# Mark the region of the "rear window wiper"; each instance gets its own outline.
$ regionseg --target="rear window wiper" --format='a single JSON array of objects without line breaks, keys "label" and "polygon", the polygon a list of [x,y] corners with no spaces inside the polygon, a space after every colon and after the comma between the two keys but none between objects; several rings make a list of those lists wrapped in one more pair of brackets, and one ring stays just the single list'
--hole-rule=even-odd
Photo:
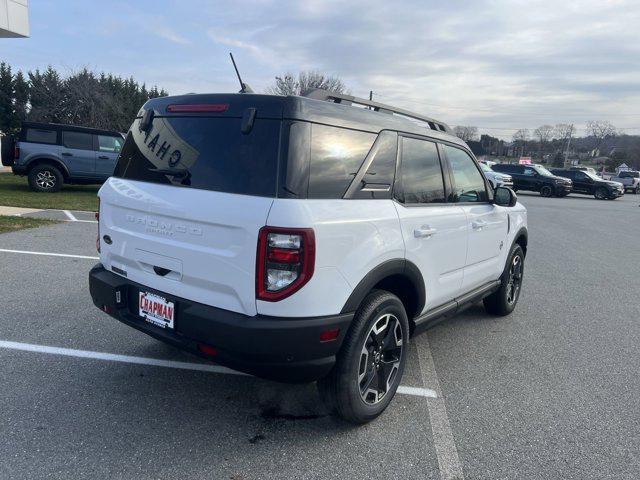
[{"label": "rear window wiper", "polygon": [[166,168],[150,168],[147,170],[154,172],[170,176],[181,177],[189,177],[190,173],[188,169]]}]

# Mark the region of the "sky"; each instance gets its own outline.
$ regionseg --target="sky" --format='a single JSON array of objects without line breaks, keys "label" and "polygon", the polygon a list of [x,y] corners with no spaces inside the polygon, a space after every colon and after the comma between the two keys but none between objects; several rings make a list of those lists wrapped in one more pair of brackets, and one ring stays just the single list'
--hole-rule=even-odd
[{"label": "sky", "polygon": [[410,109],[455,125],[475,125],[483,132],[509,140],[517,128],[533,129],[543,124],[574,123],[581,135],[588,120],[608,120],[625,133],[640,134],[640,0],[467,1],[457,0],[368,1],[208,0],[112,0],[30,0],[29,5],[31,38],[0,40],[0,59],[23,71],[51,65],[66,74],[84,68],[113,73],[167,89],[171,94],[238,91],[238,84],[227,53],[233,51],[244,81],[259,93],[272,83],[275,75],[312,69],[341,77],[353,95],[366,97],[372,89],[375,100]]}]

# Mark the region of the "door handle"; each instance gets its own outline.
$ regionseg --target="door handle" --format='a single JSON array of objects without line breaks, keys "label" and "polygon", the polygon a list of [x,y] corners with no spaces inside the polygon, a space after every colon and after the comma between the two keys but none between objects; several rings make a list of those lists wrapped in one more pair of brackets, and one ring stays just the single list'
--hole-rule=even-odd
[{"label": "door handle", "polygon": [[110,158],[107,156],[102,155],[97,157],[99,158],[97,159],[101,159],[106,160]]},{"label": "door handle", "polygon": [[414,230],[414,236],[417,238],[429,238],[437,232],[437,230],[428,226],[422,226],[421,228],[417,229]]},{"label": "door handle", "polygon": [[61,155],[64,156],[73,156],[73,154],[69,152],[62,152]]},{"label": "door handle", "polygon": [[486,222],[482,220],[477,220],[479,221],[473,221],[472,224],[472,228],[475,230],[482,230],[483,228],[487,226],[487,222]]}]

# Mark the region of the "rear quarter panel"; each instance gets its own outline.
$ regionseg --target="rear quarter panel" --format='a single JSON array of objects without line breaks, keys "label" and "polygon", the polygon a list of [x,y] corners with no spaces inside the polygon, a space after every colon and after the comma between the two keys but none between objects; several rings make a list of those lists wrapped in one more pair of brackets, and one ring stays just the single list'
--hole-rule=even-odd
[{"label": "rear quarter panel", "polygon": [[339,313],[353,290],[363,277],[380,264],[388,260],[404,258],[405,250],[398,216],[391,200],[298,200],[276,199],[270,211],[267,224],[271,226],[314,229],[316,240],[316,257],[314,275],[304,287],[290,297],[277,302],[256,301],[259,314],[290,317],[331,315]]},{"label": "rear quarter panel", "polygon": [[56,145],[42,144],[26,142],[20,142],[19,144],[20,152],[20,156],[19,160],[16,160],[16,165],[20,165],[27,166],[36,160],[43,159],[53,160],[63,165],[68,170],[68,165],[60,158],[60,146]]}]

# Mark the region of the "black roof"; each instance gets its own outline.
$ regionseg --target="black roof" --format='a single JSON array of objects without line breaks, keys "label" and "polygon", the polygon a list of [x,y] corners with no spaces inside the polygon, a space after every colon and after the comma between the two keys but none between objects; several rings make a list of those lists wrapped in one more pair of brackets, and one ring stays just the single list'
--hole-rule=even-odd
[{"label": "black roof", "polygon": [[[430,137],[465,146],[464,142],[450,133],[432,129],[429,125],[399,115],[333,102],[298,96],[279,96],[273,95],[228,93],[226,94],[193,94],[154,98],[145,103],[137,116],[142,117],[144,110],[153,109],[156,115],[163,116],[208,115],[242,117],[246,108],[256,108],[258,118],[266,118],[300,120],[375,133],[385,130],[391,130]],[[167,106],[176,104],[183,105],[224,104],[228,106],[224,113],[171,113],[167,111]]]},{"label": "black roof", "polygon": [[23,128],[36,128],[54,130],[58,130],[75,131],[96,134],[115,136],[119,136],[123,135],[119,132],[82,126],[54,123],[32,122],[22,122],[21,127]]}]

